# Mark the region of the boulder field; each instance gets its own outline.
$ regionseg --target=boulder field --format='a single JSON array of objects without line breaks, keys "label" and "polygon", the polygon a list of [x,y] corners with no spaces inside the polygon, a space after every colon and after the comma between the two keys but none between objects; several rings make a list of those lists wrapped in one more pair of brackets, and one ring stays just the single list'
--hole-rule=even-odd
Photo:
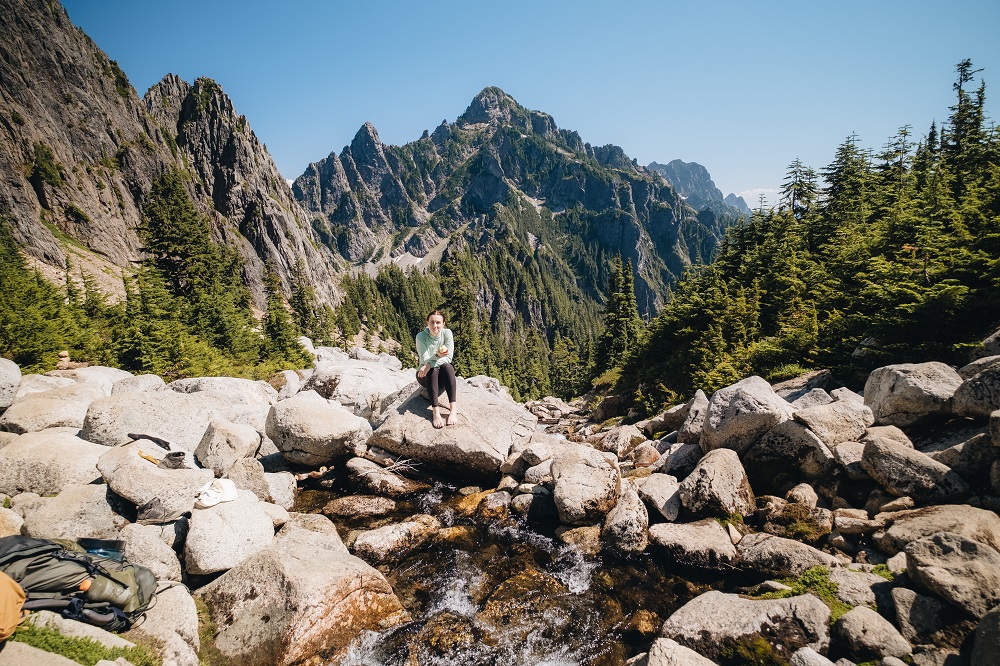
[{"label": "boulder field", "polygon": [[[214,627],[213,648],[237,664],[338,663],[364,635],[405,624],[411,617],[389,574],[406,555],[471,534],[453,518],[419,510],[399,520],[397,506],[445,481],[463,489],[454,515],[495,526],[544,524],[586,557],[619,558],[648,557],[675,569],[739,582],[696,596],[657,624],[644,653],[631,658],[629,664],[732,664],[747,650],[767,651],[779,663],[994,664],[1000,596],[1000,396],[996,366],[980,362],[958,369],[939,363],[889,365],[872,371],[861,394],[832,386],[829,373],[815,373],[777,385],[753,376],[638,422],[592,421],[594,412],[552,397],[520,405],[491,377],[459,379],[461,416],[457,426],[432,428],[429,398],[393,357],[319,347],[314,368],[279,374],[271,383],[232,378],[192,378],[175,382],[98,367],[23,376],[16,365],[0,358],[0,536],[122,538],[130,560],[151,568],[165,587],[141,631],[156,638],[166,665],[198,666],[200,645],[195,599],[204,604]],[[296,510],[299,491],[331,484],[344,478],[350,490],[320,508]],[[214,479],[230,479],[238,490],[228,502],[198,503],[198,492]],[[370,528],[347,530],[340,521],[364,518]],[[171,452],[180,466],[160,464]]]}]

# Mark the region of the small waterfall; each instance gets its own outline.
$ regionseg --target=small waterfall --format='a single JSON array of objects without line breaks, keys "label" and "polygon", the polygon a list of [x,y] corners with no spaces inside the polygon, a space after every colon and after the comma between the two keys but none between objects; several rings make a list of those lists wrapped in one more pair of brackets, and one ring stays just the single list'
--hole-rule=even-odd
[{"label": "small waterfall", "polygon": [[416,512],[434,514],[444,525],[461,525],[474,530],[472,539],[426,546],[383,570],[412,619],[409,623],[379,632],[363,632],[334,666],[623,666],[627,658],[647,648],[653,637],[636,634],[627,622],[638,609],[654,609],[664,617],[694,594],[650,557],[627,561],[588,555],[576,546],[562,544],[542,527],[514,519],[481,524],[456,512],[452,505],[458,494],[454,487],[439,483],[401,510],[401,518]]},{"label": "small waterfall", "polygon": [[556,579],[563,583],[572,594],[580,594],[589,590],[591,585],[591,578],[594,572],[600,568],[602,562],[598,556],[588,560],[582,551],[577,546],[567,545],[559,548],[553,561],[552,572]]}]

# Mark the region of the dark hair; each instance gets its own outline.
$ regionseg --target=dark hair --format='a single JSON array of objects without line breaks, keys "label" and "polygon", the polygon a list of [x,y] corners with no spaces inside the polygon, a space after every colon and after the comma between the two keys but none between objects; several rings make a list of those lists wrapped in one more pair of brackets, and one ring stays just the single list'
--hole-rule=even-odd
[{"label": "dark hair", "polygon": [[430,319],[431,317],[435,315],[440,315],[444,321],[445,317],[442,311],[438,309],[435,309],[427,315],[425,321]]}]

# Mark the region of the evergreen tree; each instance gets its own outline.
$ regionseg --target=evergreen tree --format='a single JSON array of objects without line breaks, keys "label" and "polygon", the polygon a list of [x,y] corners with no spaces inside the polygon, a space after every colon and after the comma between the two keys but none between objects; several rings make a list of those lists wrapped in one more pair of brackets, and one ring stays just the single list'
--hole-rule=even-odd
[{"label": "evergreen tree", "polygon": [[550,363],[550,382],[554,395],[566,399],[570,399],[583,393],[585,389],[584,384],[586,377],[587,366],[572,339],[563,336],[558,332],[556,332]]},{"label": "evergreen tree", "polygon": [[292,294],[289,304],[291,308],[295,325],[300,332],[315,342],[322,343],[329,334],[329,323],[326,319],[326,312],[319,306],[314,290],[308,283],[303,262],[299,259],[297,260],[292,272]]},{"label": "evergreen tree", "polygon": [[284,361],[292,363],[297,367],[304,367],[309,364],[309,359],[298,342],[295,329],[285,305],[280,288],[280,278],[270,269],[266,271],[264,283],[268,294],[267,307],[262,323],[263,343],[261,347],[261,359],[280,362]]},{"label": "evergreen tree", "polygon": [[818,194],[817,175],[814,169],[803,165],[798,157],[789,165],[781,192],[780,205],[791,210],[794,216],[799,219],[813,210],[816,203]]},{"label": "evergreen tree", "polygon": [[475,286],[468,276],[468,270],[463,259],[456,254],[450,254],[442,264],[441,269],[442,276],[441,289],[447,315],[446,324],[453,331],[455,342],[454,364],[457,373],[467,377],[485,373],[486,367],[484,360],[484,332],[476,306],[475,295]]},{"label": "evergreen tree", "polygon": [[624,268],[619,254],[612,262],[604,315],[604,330],[598,341],[595,372],[600,373],[622,365],[630,352],[638,345],[643,328],[636,303],[631,260]]}]

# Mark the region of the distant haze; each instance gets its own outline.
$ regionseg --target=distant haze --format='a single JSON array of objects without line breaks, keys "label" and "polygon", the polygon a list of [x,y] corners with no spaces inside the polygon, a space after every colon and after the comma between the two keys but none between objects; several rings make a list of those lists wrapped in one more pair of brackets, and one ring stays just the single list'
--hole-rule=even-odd
[{"label": "distant haze", "polygon": [[756,208],[761,191],[772,204],[788,164],[797,157],[818,170],[831,160],[837,145],[855,131],[865,147],[878,150],[900,126],[910,124],[919,138],[934,120],[944,120],[953,101],[954,64],[970,57],[988,84],[1000,85],[1000,3],[990,0],[846,2],[830,3],[568,2],[455,3],[438,1],[349,3],[307,0],[279,5],[259,0],[155,3],[130,0],[65,0],[71,19],[122,67],[140,94],[170,71],[189,81],[205,75],[218,81],[270,151],[285,179],[297,178],[309,164],[346,145],[365,121],[373,123],[385,143],[406,144],[446,119],[453,121],[484,86],[499,86],[528,108],[544,111],[594,145],[617,144],[641,164],[679,159],[704,164],[723,193],[735,192]]}]

